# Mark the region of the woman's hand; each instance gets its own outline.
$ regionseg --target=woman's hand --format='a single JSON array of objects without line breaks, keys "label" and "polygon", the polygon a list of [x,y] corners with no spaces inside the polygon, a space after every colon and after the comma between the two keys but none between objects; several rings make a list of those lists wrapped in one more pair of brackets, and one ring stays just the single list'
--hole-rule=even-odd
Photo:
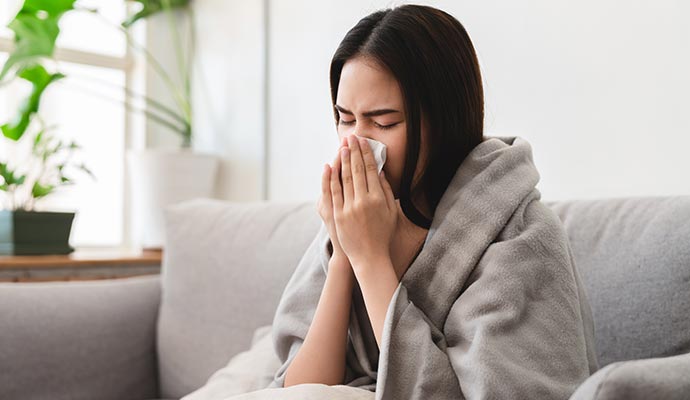
[{"label": "woman's hand", "polygon": [[397,226],[397,210],[392,190],[383,173],[377,175],[377,165],[371,149],[365,139],[350,134],[347,139],[349,144],[340,149],[340,158],[342,165],[342,186],[338,178],[337,169],[330,179],[335,225],[340,246],[355,270],[360,266],[373,265],[371,261],[382,260],[390,260],[391,243]]},{"label": "woman's hand", "polygon": [[347,261],[345,254],[342,249],[338,240],[335,224],[331,188],[331,181],[334,174],[336,179],[338,179],[337,171],[340,171],[340,151],[341,147],[338,151],[331,167],[328,164],[324,165],[324,170],[322,174],[322,193],[318,203],[318,211],[327,228],[328,233],[332,243],[333,251],[332,259],[337,259]]}]

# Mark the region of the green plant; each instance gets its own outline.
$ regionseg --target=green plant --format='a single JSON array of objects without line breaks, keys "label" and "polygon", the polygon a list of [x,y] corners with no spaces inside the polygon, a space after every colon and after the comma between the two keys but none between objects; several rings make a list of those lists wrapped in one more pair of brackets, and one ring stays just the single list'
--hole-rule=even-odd
[{"label": "green plant", "polygon": [[[55,70],[58,63],[54,56],[56,42],[60,32],[59,23],[64,14],[70,12],[88,12],[99,15],[97,10],[80,7],[77,0],[25,0],[17,14],[9,23],[8,28],[14,32],[14,48],[0,71],[0,85],[18,78],[31,84],[31,91],[22,101],[13,120],[0,125],[0,129],[6,139],[19,143],[33,125],[38,125],[28,159],[21,163],[12,165],[9,161],[0,161],[0,192],[4,192],[7,203],[4,208],[31,210],[38,199],[44,198],[61,186],[73,184],[71,170],[80,170],[93,177],[91,171],[83,164],[76,164],[70,160],[73,154],[80,147],[74,142],[64,143],[51,134],[39,116],[40,99],[49,85],[64,78],[65,74]],[[116,26],[126,37],[129,46],[145,55],[147,60],[173,93],[179,113],[148,97],[126,89],[127,99],[124,103],[129,109],[142,112],[148,117],[181,136],[183,148],[191,146],[191,112],[189,82],[189,58],[185,63],[182,51],[182,45],[173,14],[174,10],[187,8],[190,0],[127,0],[141,4],[140,10]],[[167,13],[183,82],[182,88],[175,85],[169,74],[147,49],[134,41],[128,29],[139,20],[147,18],[160,12]],[[128,102],[134,98],[144,99],[149,109],[138,109]],[[193,18],[190,18],[190,29],[193,33]]]},{"label": "green plant", "polygon": [[72,155],[79,147],[75,142],[65,144],[53,136],[38,115],[41,97],[49,85],[65,76],[59,72],[49,72],[45,65],[47,60],[52,59],[59,30],[59,20],[65,12],[73,9],[74,0],[27,0],[8,26],[14,33],[14,48],[0,71],[0,81],[6,82],[12,79],[20,79],[31,84],[31,91],[21,102],[16,114],[12,120],[0,125],[4,138],[16,142],[15,147],[21,147],[27,140],[21,140],[32,127],[38,125],[27,160],[13,164],[8,161],[0,161],[0,191],[4,193],[7,204],[3,207],[13,210],[32,210],[37,200],[49,195],[59,187],[72,184],[72,169],[78,169],[93,177],[91,171],[83,164],[75,164],[72,160]]},{"label": "green plant", "polygon": [[73,8],[74,0],[26,0],[14,19],[9,22],[8,26],[14,33],[14,49],[9,55],[0,73],[0,81],[6,79],[11,72],[16,71],[14,78],[20,78],[30,82],[33,88],[30,94],[25,98],[12,122],[6,123],[0,127],[5,137],[15,140],[19,140],[27,129],[33,117],[37,113],[41,96],[49,84],[63,77],[62,73],[49,73],[43,64],[44,59],[53,57],[55,42],[59,33],[59,21],[63,14]]},{"label": "green plant", "polygon": [[13,121],[4,124],[0,127],[5,137],[15,140],[19,140],[27,129],[33,116],[37,113],[41,96],[49,84],[65,76],[60,73],[50,73],[40,64],[22,66],[17,73],[17,77],[32,83],[32,89],[29,95],[23,100]]},{"label": "green plant", "polygon": [[[125,0],[140,4],[140,10],[115,27],[122,32],[131,48],[144,54],[147,61],[167,86],[175,100],[178,112],[146,96],[127,90],[126,106],[131,110],[142,112],[149,118],[181,136],[183,148],[191,146],[191,127],[192,121],[190,95],[190,65],[189,56],[185,61],[180,34],[173,14],[175,10],[192,10],[188,7],[191,0]],[[0,71],[0,82],[6,84],[8,80],[19,78],[30,81],[35,89],[24,102],[13,121],[2,125],[3,135],[17,141],[24,133],[37,112],[41,95],[51,83],[66,76],[60,72],[48,73],[46,62],[58,64],[54,57],[55,45],[60,32],[59,21],[65,13],[78,12],[88,12],[102,17],[97,10],[80,6],[78,0],[25,0],[17,15],[7,24],[14,34],[14,48]],[[172,80],[170,75],[149,51],[134,40],[128,29],[136,22],[154,15],[160,12],[166,13],[170,24],[170,30],[177,57],[179,72],[183,79],[181,87]],[[145,101],[147,108],[136,108],[129,100],[138,98]],[[193,18],[190,18],[190,36],[194,35]],[[34,71],[37,66],[43,67],[44,74],[39,71],[33,73],[25,71]],[[105,23],[112,24],[104,18]]]},{"label": "green plant", "polygon": [[[66,143],[54,136],[51,131],[55,126],[48,127],[38,118],[39,128],[31,140],[28,158],[14,163],[12,167],[9,162],[0,162],[0,191],[5,192],[7,204],[2,208],[13,210],[32,210],[37,200],[45,197],[61,187],[73,184],[75,173],[84,173],[95,179],[94,175],[83,163],[73,159],[74,153],[80,149],[79,145],[73,141]],[[30,136],[24,136],[25,141],[17,142],[16,146],[21,146]]]},{"label": "green plant", "polygon": [[[167,87],[175,104],[176,111],[147,96],[136,93],[130,90],[126,91],[128,98],[138,98],[145,101],[150,110],[144,109],[138,109],[127,103],[129,109],[142,112],[150,119],[164,126],[181,137],[181,146],[186,148],[191,147],[192,129],[191,92],[190,88],[191,74],[191,56],[193,52],[194,35],[195,29],[190,0],[122,0],[127,2],[139,4],[139,10],[128,17],[118,25],[114,25],[99,14],[97,9],[89,9],[77,6],[76,10],[90,12],[102,18],[103,22],[122,32],[125,36],[128,46],[144,55],[147,63]],[[129,29],[139,21],[159,14],[165,14],[168,23],[171,42],[176,56],[178,72],[182,82],[178,85],[171,75],[146,47],[136,42]],[[175,17],[176,11],[182,11],[190,17],[188,21],[189,27],[186,58],[178,22]]]}]

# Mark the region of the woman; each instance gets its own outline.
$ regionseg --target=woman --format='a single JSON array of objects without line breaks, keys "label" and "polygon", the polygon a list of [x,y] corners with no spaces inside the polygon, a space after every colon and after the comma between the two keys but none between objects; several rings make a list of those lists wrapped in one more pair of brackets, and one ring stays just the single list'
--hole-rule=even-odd
[{"label": "woman", "polygon": [[[331,61],[330,84],[340,148],[331,166],[325,165],[318,209],[324,224],[301,260],[283,294],[273,322],[274,347],[282,364],[269,387],[287,387],[305,383],[349,386],[375,392],[376,399],[485,398],[567,398],[596,368],[591,312],[562,226],[556,215],[542,203],[536,186],[539,178],[528,142],[518,137],[486,137],[483,133],[483,96],[480,70],[472,42],[461,24],[449,14],[429,6],[405,5],[369,14],[347,33]],[[374,158],[364,137],[386,143],[388,156],[382,174],[377,174]]]}]

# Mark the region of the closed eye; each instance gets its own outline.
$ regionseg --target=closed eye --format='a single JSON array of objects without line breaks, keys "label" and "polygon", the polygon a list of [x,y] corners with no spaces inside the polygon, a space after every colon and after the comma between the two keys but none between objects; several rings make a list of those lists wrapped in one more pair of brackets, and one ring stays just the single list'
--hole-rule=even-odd
[{"label": "closed eye", "polygon": [[386,125],[381,125],[375,122],[374,123],[374,124],[377,128],[385,130],[387,129],[391,129],[392,128],[398,124],[398,122],[392,124]]},{"label": "closed eye", "polygon": [[[394,124],[382,125],[375,122],[374,121],[374,125],[379,129],[385,130],[390,129],[399,124],[401,122],[392,123]],[[353,125],[356,121],[354,120],[350,121],[346,121],[340,118],[339,123],[342,125],[347,125],[345,126]]]}]

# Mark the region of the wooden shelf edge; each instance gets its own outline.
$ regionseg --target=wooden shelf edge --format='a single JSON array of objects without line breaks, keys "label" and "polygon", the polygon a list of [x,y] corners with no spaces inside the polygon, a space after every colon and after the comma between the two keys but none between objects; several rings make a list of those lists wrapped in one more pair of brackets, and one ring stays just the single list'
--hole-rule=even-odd
[{"label": "wooden shelf edge", "polygon": [[0,270],[5,269],[42,268],[55,268],[117,265],[122,266],[137,266],[160,265],[162,261],[162,251],[158,250],[144,250],[139,252],[120,250],[77,250],[69,255],[22,255],[18,256],[12,255],[6,255],[0,256]]}]

